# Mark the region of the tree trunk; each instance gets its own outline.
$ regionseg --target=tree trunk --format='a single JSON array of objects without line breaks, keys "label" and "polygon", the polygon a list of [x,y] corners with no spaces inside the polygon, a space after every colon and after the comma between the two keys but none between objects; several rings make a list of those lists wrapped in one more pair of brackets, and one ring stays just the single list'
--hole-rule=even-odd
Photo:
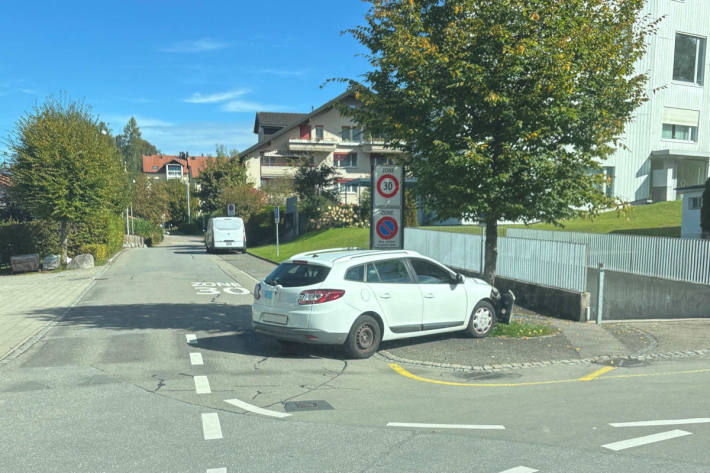
[{"label": "tree trunk", "polygon": [[486,221],[485,260],[483,279],[490,284],[493,285],[495,281],[497,260],[498,251],[497,246],[498,233],[497,230],[498,223],[496,217],[488,217]]},{"label": "tree trunk", "polygon": [[61,263],[65,265],[67,264],[67,258],[68,236],[68,222],[66,218],[61,219],[60,234],[61,256]]}]

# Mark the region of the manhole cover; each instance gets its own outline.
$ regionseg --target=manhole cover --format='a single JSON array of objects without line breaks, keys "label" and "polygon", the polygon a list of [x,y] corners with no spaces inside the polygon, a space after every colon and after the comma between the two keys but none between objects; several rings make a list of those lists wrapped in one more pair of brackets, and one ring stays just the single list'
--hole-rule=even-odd
[{"label": "manhole cover", "polygon": [[323,400],[313,400],[311,401],[303,401],[287,402],[283,403],[286,412],[304,411],[327,410],[333,410],[334,408],[327,402]]},{"label": "manhole cover", "polygon": [[520,377],[520,374],[513,373],[491,372],[485,372],[471,371],[469,372],[459,372],[455,373],[455,376],[461,378],[471,380],[490,380],[513,377]]},{"label": "manhole cover", "polygon": [[617,367],[625,367],[629,368],[634,367],[647,366],[649,363],[643,360],[622,358],[617,358],[608,360],[600,361],[596,361],[595,363],[608,366]]}]

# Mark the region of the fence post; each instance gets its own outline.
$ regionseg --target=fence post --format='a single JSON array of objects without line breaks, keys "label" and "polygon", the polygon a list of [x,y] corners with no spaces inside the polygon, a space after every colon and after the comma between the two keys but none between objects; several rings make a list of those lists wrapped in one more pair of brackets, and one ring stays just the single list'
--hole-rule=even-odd
[{"label": "fence post", "polygon": [[604,282],[605,275],[604,272],[604,264],[599,262],[599,287],[598,291],[597,318],[597,324],[601,324],[603,316],[603,304]]},{"label": "fence post", "polygon": [[480,271],[479,271],[481,278],[483,277],[485,261],[485,240],[486,226],[484,222],[479,222],[480,227],[481,231],[480,236],[481,234],[480,241],[480,256],[479,261],[480,265],[479,267]]}]

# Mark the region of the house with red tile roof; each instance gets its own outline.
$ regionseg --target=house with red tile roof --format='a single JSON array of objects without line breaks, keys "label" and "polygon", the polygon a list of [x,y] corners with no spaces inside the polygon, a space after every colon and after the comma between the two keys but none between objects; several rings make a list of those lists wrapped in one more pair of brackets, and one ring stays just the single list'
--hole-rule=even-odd
[{"label": "house with red tile roof", "polygon": [[157,154],[155,155],[143,155],[142,160],[142,171],[154,179],[159,179],[163,180],[176,179],[186,180],[188,176],[192,179],[196,178],[207,166],[209,162],[217,159],[210,156],[167,155]]}]

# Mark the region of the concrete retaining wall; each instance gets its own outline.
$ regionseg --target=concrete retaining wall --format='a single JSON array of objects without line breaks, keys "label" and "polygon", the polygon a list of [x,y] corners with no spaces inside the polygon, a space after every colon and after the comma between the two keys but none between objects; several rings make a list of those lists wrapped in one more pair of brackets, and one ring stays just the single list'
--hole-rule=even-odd
[{"label": "concrete retaining wall", "polygon": [[[603,307],[603,320],[651,319],[656,318],[686,318],[691,317],[706,318],[710,317],[710,285],[703,285],[606,270]],[[591,318],[596,320],[597,312],[599,270],[589,268],[587,274],[587,288],[591,295]]]},{"label": "concrete retaining wall", "polygon": [[[502,292],[510,290],[516,295],[516,304],[542,314],[562,319],[574,321],[586,321],[590,298],[590,294],[586,292],[581,293],[563,289],[543,286],[497,276],[495,286]],[[453,267],[454,270],[467,276],[480,277],[480,274]]]}]

